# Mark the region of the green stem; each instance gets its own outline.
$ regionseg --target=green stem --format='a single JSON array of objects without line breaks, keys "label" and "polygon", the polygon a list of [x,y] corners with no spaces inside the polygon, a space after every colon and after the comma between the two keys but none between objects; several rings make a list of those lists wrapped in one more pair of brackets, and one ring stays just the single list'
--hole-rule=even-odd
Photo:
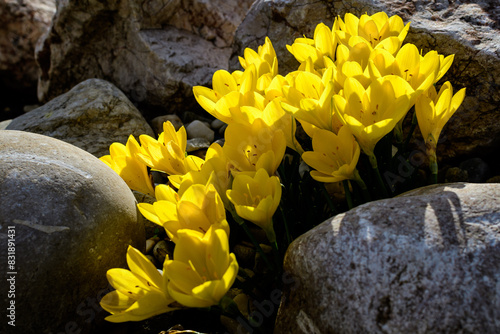
[{"label": "green stem", "polygon": [[243,219],[237,215],[235,211],[230,210],[230,212],[233,218],[243,229],[253,244],[257,251],[261,256],[271,272],[275,270],[273,266],[257,241],[251,232]]},{"label": "green stem", "polygon": [[287,241],[287,245],[290,245],[292,241],[291,235],[289,229],[288,223],[286,217],[283,207],[280,202],[280,204],[279,207],[282,218],[284,224],[286,236]]},{"label": "green stem", "polygon": [[280,259],[280,257],[277,243],[275,240],[272,244],[272,248],[274,257],[275,264],[279,274],[278,277],[282,276],[281,275],[281,270],[283,266],[282,262]]},{"label": "green stem", "polygon": [[336,215],[338,212],[330,196],[327,191],[325,186],[324,183],[320,183],[319,187],[320,187],[322,193],[326,200],[329,207],[332,212],[332,215]]},{"label": "green stem", "polygon": [[401,145],[403,141],[403,133],[402,126],[403,120],[400,120],[396,125],[394,128],[393,132],[395,140],[397,146],[401,146]]},{"label": "green stem", "polygon": [[376,156],[372,154],[369,157],[370,162],[375,173],[378,189],[382,194],[382,198],[387,198],[390,196],[389,195],[385,186],[379,170],[378,168]]},{"label": "green stem", "polygon": [[342,181],[344,188],[345,192],[345,196],[348,204],[349,209],[351,209],[354,207],[351,194],[349,187],[349,182],[348,180],[344,180]]},{"label": "green stem", "polygon": [[402,153],[406,152],[407,149],[412,136],[415,129],[418,123],[417,116],[416,118],[416,114],[414,111],[413,115],[410,129],[408,135],[405,140],[403,146],[402,150],[401,154]]},{"label": "green stem", "polygon": [[437,159],[435,153],[433,155],[429,155],[429,165],[431,173],[431,183],[433,184],[437,184],[438,182],[438,166]]},{"label": "green stem", "polygon": [[371,201],[371,197],[369,192],[365,183],[359,174],[358,170],[356,169],[353,170],[354,180],[362,190],[362,195],[365,202],[369,202]]},{"label": "green stem", "polygon": [[285,159],[284,158],[281,164],[280,164],[278,168],[279,172],[279,177],[281,180],[283,184],[288,184],[286,177],[285,169],[284,167],[284,163],[286,163]]},{"label": "green stem", "polygon": [[437,142],[431,133],[428,138],[426,140],[426,151],[429,161],[429,166],[431,173],[431,183],[433,184],[437,184],[438,174],[438,167],[436,151],[437,147]]}]

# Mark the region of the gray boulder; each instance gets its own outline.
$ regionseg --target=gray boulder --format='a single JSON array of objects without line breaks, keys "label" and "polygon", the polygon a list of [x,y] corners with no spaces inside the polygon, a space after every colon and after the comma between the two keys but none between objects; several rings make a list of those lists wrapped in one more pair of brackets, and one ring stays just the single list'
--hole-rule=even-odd
[{"label": "gray boulder", "polygon": [[[438,158],[447,160],[461,156],[480,155],[485,159],[498,150],[500,139],[500,93],[498,89],[500,73],[500,12],[497,0],[468,1],[459,2],[447,1],[409,1],[375,0],[336,1],[290,0],[271,1],[257,0],[237,30],[235,36],[233,53],[230,62],[230,69],[240,69],[237,56],[242,56],[244,48],[249,47],[255,49],[264,42],[264,37],[269,36],[275,48],[278,57],[280,72],[284,74],[297,69],[298,63],[287,50],[285,46],[304,34],[312,38],[316,24],[323,22],[331,27],[334,19],[338,14],[343,18],[347,11],[359,16],[365,13],[372,14],[379,11],[385,11],[389,16],[397,14],[406,22],[411,22],[410,30],[405,42],[414,44],[425,52],[435,50],[444,55],[455,54],[454,62],[447,75],[442,78],[440,83],[449,80],[456,89],[467,87],[466,97],[462,105],[443,130],[438,147]],[[416,150],[425,150],[425,146],[421,145]]]},{"label": "gray boulder", "polygon": [[[8,309],[7,315],[14,314],[15,328],[7,323],[13,318],[5,318],[0,323],[0,333],[89,333],[99,315],[99,299],[109,290],[106,274],[107,269],[126,266],[126,251],[129,244],[143,251],[145,245],[144,226],[137,211],[134,196],[123,180],[103,163],[89,153],[67,143],[41,135],[17,131],[1,130],[0,135],[0,240],[0,260],[4,269],[4,281],[1,285],[0,290],[3,305],[7,308],[14,302],[14,311]],[[8,251],[14,251],[13,266],[7,269]],[[8,241],[13,241],[13,249],[7,249]],[[11,280],[5,283],[5,275]]]},{"label": "gray boulder", "polygon": [[25,103],[27,97],[32,101],[36,101],[36,90],[39,73],[39,69],[35,59],[35,48],[40,37],[47,33],[50,27],[55,10],[56,12],[55,0],[36,0],[24,1],[0,0],[0,87],[2,91],[8,93],[2,96],[3,103],[10,100],[14,94],[18,97],[22,96]]},{"label": "gray boulder", "polygon": [[192,87],[196,85],[208,85],[215,70],[226,68],[231,51],[229,44],[236,28],[250,4],[251,0],[226,2],[222,1],[210,2],[200,0],[182,1],[133,1],[90,0],[85,2],[71,1],[59,1],[52,29],[37,53],[42,73],[39,81],[38,94],[41,101],[47,101],[65,92],[68,88],[88,78],[101,78],[112,82],[128,96],[134,103],[138,103],[152,112],[162,114],[199,108],[192,94]]},{"label": "gray boulder", "polygon": [[21,130],[41,134],[62,140],[78,147],[98,157],[109,154],[109,146],[114,142],[126,143],[129,135],[134,135],[137,139],[140,134],[154,136],[153,131],[141,114],[125,95],[111,83],[100,79],[89,79],[79,84],[66,93],[54,99],[42,106],[16,118],[7,126],[6,130]]},{"label": "gray boulder", "polygon": [[275,333],[499,333],[500,326],[500,186],[496,184],[478,184],[456,183],[421,188],[395,198],[368,203],[324,222],[295,240],[286,252],[284,267],[295,283],[286,286],[277,319]]}]

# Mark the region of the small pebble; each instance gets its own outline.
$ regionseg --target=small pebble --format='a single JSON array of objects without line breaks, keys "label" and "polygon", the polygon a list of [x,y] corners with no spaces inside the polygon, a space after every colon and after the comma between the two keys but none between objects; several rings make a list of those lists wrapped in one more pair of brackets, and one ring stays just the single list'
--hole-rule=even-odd
[{"label": "small pebble", "polygon": [[246,294],[242,293],[241,293],[236,296],[233,299],[241,313],[246,317],[248,317],[249,311],[248,304],[249,306],[249,298]]},{"label": "small pebble", "polygon": [[208,149],[209,145],[210,147],[211,142],[204,138],[193,138],[187,140],[186,151],[189,153],[199,150],[204,149]]},{"label": "small pebble", "polygon": [[219,138],[221,139],[217,139],[214,143],[216,143],[220,145],[222,147],[224,146],[225,140],[224,138]]},{"label": "small pebble", "polygon": [[490,178],[485,182],[487,183],[500,183],[500,175],[495,175],[497,176],[494,176]]},{"label": "small pebble", "polygon": [[255,253],[255,249],[252,247],[240,244],[236,244],[233,249],[234,252],[241,266],[246,267],[250,267],[250,268],[254,266]]},{"label": "small pebble", "polygon": [[217,130],[218,130],[226,124],[227,123],[225,123],[218,119],[216,119],[212,121],[211,124],[210,123],[212,129]]},{"label": "small pebble", "polygon": [[209,141],[210,143],[213,142],[215,134],[213,130],[209,128],[206,124],[200,121],[196,120],[187,125],[186,129],[188,138],[203,138]]},{"label": "small pebble", "polygon": [[146,254],[153,250],[153,248],[159,239],[158,237],[154,237],[146,240],[146,245],[145,252]]},{"label": "small pebble", "polygon": [[156,134],[159,134],[164,131],[163,128],[163,124],[166,122],[170,121],[176,130],[177,132],[183,125],[183,124],[180,118],[175,114],[170,114],[168,115],[164,115],[156,117],[151,121],[151,125],[153,129]]},{"label": "small pebble", "polygon": [[445,178],[445,183],[462,182],[468,182],[468,174],[466,170],[463,170],[458,167],[451,167],[446,171]]},{"label": "small pebble", "polygon": [[159,263],[163,264],[167,255],[168,255],[171,260],[173,257],[173,251],[174,245],[172,242],[168,243],[168,242],[164,240],[160,240],[155,246],[153,250],[153,254],[156,259]]},{"label": "small pebble", "polygon": [[225,131],[228,125],[226,124],[223,125],[223,126],[218,129],[218,132],[220,136],[224,136]]}]

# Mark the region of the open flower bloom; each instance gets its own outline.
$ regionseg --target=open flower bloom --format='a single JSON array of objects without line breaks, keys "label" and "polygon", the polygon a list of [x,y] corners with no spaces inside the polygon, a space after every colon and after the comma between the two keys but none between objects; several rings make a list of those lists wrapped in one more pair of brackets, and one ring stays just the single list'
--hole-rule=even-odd
[{"label": "open flower bloom", "polygon": [[164,172],[170,175],[184,174],[191,170],[199,170],[204,159],[194,156],[185,156],[186,146],[187,140],[186,131],[183,126],[176,133],[174,126],[169,122],[165,122],[163,126],[165,130],[159,136],[158,141],[147,135],[140,135],[141,146],[141,152],[137,154],[138,158],[144,163],[153,169]]},{"label": "open flower bloom", "polygon": [[440,133],[447,122],[461,104],[465,96],[465,88],[463,88],[453,95],[453,88],[449,81],[447,81],[442,86],[438,94],[433,86],[431,86],[427,93],[420,96],[415,105],[415,110],[419,127],[428,149],[435,154],[436,145],[439,139]]},{"label": "open flower bloom", "polygon": [[[213,89],[197,86],[193,88],[193,92],[197,101],[205,110],[218,119],[230,125],[234,121],[245,121],[245,114],[240,112],[240,107],[245,106],[255,107],[261,111],[265,107],[263,94],[274,78],[278,73],[278,65],[276,54],[269,38],[266,37],[264,45],[259,46],[257,52],[247,47],[244,52],[244,58],[239,58],[244,71],[235,71],[231,73],[224,70],[219,70],[214,73],[212,80]],[[252,121],[246,120],[246,124]]]},{"label": "open flower bloom", "polygon": [[174,190],[167,191],[164,187],[158,186],[166,195],[161,195],[159,200],[152,204],[144,203],[140,203],[138,207],[141,213],[149,220],[164,227],[169,237],[173,242],[177,243],[178,237],[178,231],[182,229],[190,229],[203,236],[213,224],[217,228],[224,229],[229,235],[229,226],[226,220],[224,203],[222,201],[213,184],[201,185],[203,184],[194,184],[182,193],[176,196],[170,193]]},{"label": "open flower bloom", "polygon": [[303,160],[310,166],[316,170],[310,172],[313,179],[322,182],[337,182],[348,179],[357,179],[354,173],[360,154],[360,149],[358,144],[347,126],[342,126],[337,135],[329,131],[320,129],[315,133],[312,141],[313,151],[305,152],[302,156]]},{"label": "open flower bloom", "polygon": [[[337,44],[337,40],[335,30],[339,30],[337,18],[336,18],[332,29],[328,28],[325,24],[321,23],[316,26],[313,39],[307,38],[297,38],[291,46],[289,45],[286,46],[289,52],[293,54],[296,59],[301,63],[304,63],[309,57],[311,59],[315,67],[320,68],[327,67],[327,64],[331,63],[335,57],[335,51]],[[330,59],[325,59],[326,56]]]},{"label": "open flower bloom", "polygon": [[285,98],[282,103],[283,109],[294,116],[303,126],[307,134],[312,138],[316,128],[328,130],[336,133],[341,126],[332,111],[332,97],[335,93],[334,88],[334,83],[332,79],[334,68],[330,68],[320,77],[310,72],[298,71],[287,76],[287,81],[290,82],[290,86],[284,86],[283,90]]},{"label": "open flower bloom", "polygon": [[267,87],[271,81],[278,73],[278,62],[275,51],[269,38],[267,36],[263,45],[258,46],[257,52],[249,48],[244,49],[244,57],[239,57],[240,65],[246,70],[251,65],[255,65],[257,78],[256,86],[259,91],[264,91],[265,87]]},{"label": "open flower bloom", "polygon": [[176,217],[176,209],[179,197],[176,191],[169,186],[164,184],[158,184],[155,189],[155,196],[157,201],[152,204],[146,203],[138,203],[138,209],[146,219],[163,227],[164,222],[165,224],[165,219],[164,215],[158,214],[155,209],[155,205],[157,208],[162,207],[162,210],[170,212]]},{"label": "open flower bloom", "polygon": [[232,189],[227,191],[227,195],[230,201],[234,204],[236,212],[240,217],[250,221],[262,228],[265,232],[270,242],[274,242],[276,238],[273,226],[272,218],[281,200],[281,185],[278,177],[274,176],[269,176],[265,169],[259,169],[253,177],[244,173],[236,175],[233,182]]},{"label": "open flower bloom", "polygon": [[370,59],[368,69],[372,78],[379,78],[384,76],[393,74],[401,77],[409,83],[415,91],[424,92],[446,72],[451,64],[453,57],[449,56],[445,58],[434,51],[430,51],[424,56],[422,56],[416,46],[412,44],[405,44],[399,51],[395,57],[385,50],[374,50],[370,55]]},{"label": "open flower bloom", "polygon": [[[234,79],[235,76],[225,71],[217,71],[213,77],[213,90],[202,87],[196,87],[193,89],[196,99],[203,108],[212,115],[225,123],[230,124],[235,122],[247,124],[252,122],[252,119],[256,117],[240,110],[243,107],[254,107],[260,112],[265,109],[266,99],[263,94],[264,92],[257,89],[257,70],[255,65],[251,63],[238,79]],[[271,79],[267,85],[272,83]]]},{"label": "open flower bloom", "polygon": [[169,176],[169,181],[179,190],[179,194],[183,194],[186,190],[194,184],[200,184],[204,185],[208,184],[212,184],[221,198],[226,208],[229,208],[229,201],[225,194],[230,184],[231,178],[231,174],[228,161],[224,154],[221,146],[214,142],[208,149],[206,153],[205,161],[199,171],[191,171],[184,175],[179,175]]},{"label": "open flower bloom", "polygon": [[373,167],[376,167],[376,161],[373,151],[377,142],[394,128],[398,121],[404,117],[411,106],[411,101],[416,93],[406,80],[398,76],[392,75],[388,75],[380,78],[372,82],[367,90],[355,79],[349,77],[346,81],[344,91],[344,96],[338,95],[334,95],[334,107],[343,124],[348,126],[356,138],[364,153],[369,156]]},{"label": "open flower bloom", "polygon": [[395,58],[397,65],[395,74],[399,75],[404,79],[409,82],[413,89],[422,93],[428,89],[432,84],[436,82],[436,78],[440,70],[440,59],[439,54],[435,51],[428,52],[425,56],[421,56],[417,48],[414,44],[408,43],[401,48]]},{"label": "open flower bloom", "polygon": [[229,94],[240,90],[241,83],[239,78],[232,74],[224,70],[217,70],[212,77],[212,83],[213,89],[201,86],[197,86],[193,87],[193,93],[198,103],[209,113],[213,116],[222,121],[229,124],[233,121],[230,110],[224,97]]},{"label": "open flower bloom", "polygon": [[343,21],[339,16],[338,21],[339,30],[336,31],[339,42],[345,45],[353,46],[361,42],[365,43],[374,49],[379,48],[385,49],[394,54],[399,50],[409,30],[409,23],[405,26],[402,20],[399,16],[395,15],[389,18],[385,12],[379,12],[370,16],[365,13],[359,18],[350,13],[346,13]]},{"label": "open flower bloom", "polygon": [[128,139],[126,145],[119,143],[114,143],[110,145],[110,154],[99,158],[111,168],[124,180],[131,189],[153,196],[155,192],[153,188],[153,183],[148,173],[146,164],[145,164],[135,156],[140,152],[140,146],[132,135]]},{"label": "open flower bloom", "polygon": [[168,293],[179,303],[188,307],[208,307],[217,304],[232,286],[237,275],[239,268],[235,255],[229,252],[228,236],[224,230],[211,227],[204,236],[190,230],[179,230],[178,235],[178,240],[174,249],[173,260],[166,260],[164,264],[164,274],[170,281],[168,285]]},{"label": "open flower bloom", "polygon": [[127,262],[130,270],[116,268],[108,270],[107,275],[108,282],[117,290],[111,292],[104,296],[100,302],[101,307],[112,314],[104,319],[108,321],[113,322],[140,321],[156,315],[172,311],[176,309],[169,305],[175,301],[169,294],[167,286],[168,281],[142,253],[129,245],[127,252]]},{"label": "open flower bloom", "polygon": [[236,171],[255,171],[263,167],[270,175],[274,174],[282,160],[286,149],[286,139],[282,130],[277,130],[269,126],[261,119],[255,119],[251,125],[240,124],[238,123],[229,124],[225,132],[225,143],[223,151],[227,158],[234,167]]}]

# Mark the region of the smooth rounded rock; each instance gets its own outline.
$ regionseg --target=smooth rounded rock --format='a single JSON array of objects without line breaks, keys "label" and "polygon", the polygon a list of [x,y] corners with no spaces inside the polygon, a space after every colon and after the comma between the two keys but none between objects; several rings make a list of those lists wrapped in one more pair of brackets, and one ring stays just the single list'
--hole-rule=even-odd
[{"label": "smooth rounded rock", "polygon": [[1,285],[0,292],[3,306],[15,299],[15,327],[8,325],[5,317],[0,323],[0,333],[64,333],[71,332],[80,334],[92,332],[95,320],[101,317],[99,301],[109,289],[105,271],[117,267],[126,267],[126,251],[129,244],[143,251],[145,243],[144,226],[137,211],[134,196],[123,180],[103,163],[90,154],[74,146],[53,138],[25,132],[2,130],[0,134],[0,224],[0,261],[4,269],[7,262],[9,230],[15,230],[15,264],[8,270],[15,279],[15,298],[9,297],[5,281]]},{"label": "smooth rounded rock", "polygon": [[212,129],[203,122],[198,120],[193,121],[187,125],[186,130],[188,138],[192,139],[193,138],[202,138],[208,140],[209,142],[213,142],[215,133]]},{"label": "smooth rounded rock", "polygon": [[276,324],[276,333],[500,333],[500,184],[477,184],[455,183],[420,188],[395,198],[368,203],[324,222],[295,240],[290,246],[285,257],[284,268],[293,284],[286,284]]},{"label": "smooth rounded rock", "polygon": [[8,130],[21,130],[45,135],[65,141],[99,157],[109,154],[109,146],[115,142],[126,143],[130,135],[134,135],[136,138],[143,134],[154,136],[153,131],[139,111],[125,95],[119,89],[109,82],[99,79],[89,79],[80,83],[64,94],[60,95],[44,105],[14,119],[7,127]]}]

